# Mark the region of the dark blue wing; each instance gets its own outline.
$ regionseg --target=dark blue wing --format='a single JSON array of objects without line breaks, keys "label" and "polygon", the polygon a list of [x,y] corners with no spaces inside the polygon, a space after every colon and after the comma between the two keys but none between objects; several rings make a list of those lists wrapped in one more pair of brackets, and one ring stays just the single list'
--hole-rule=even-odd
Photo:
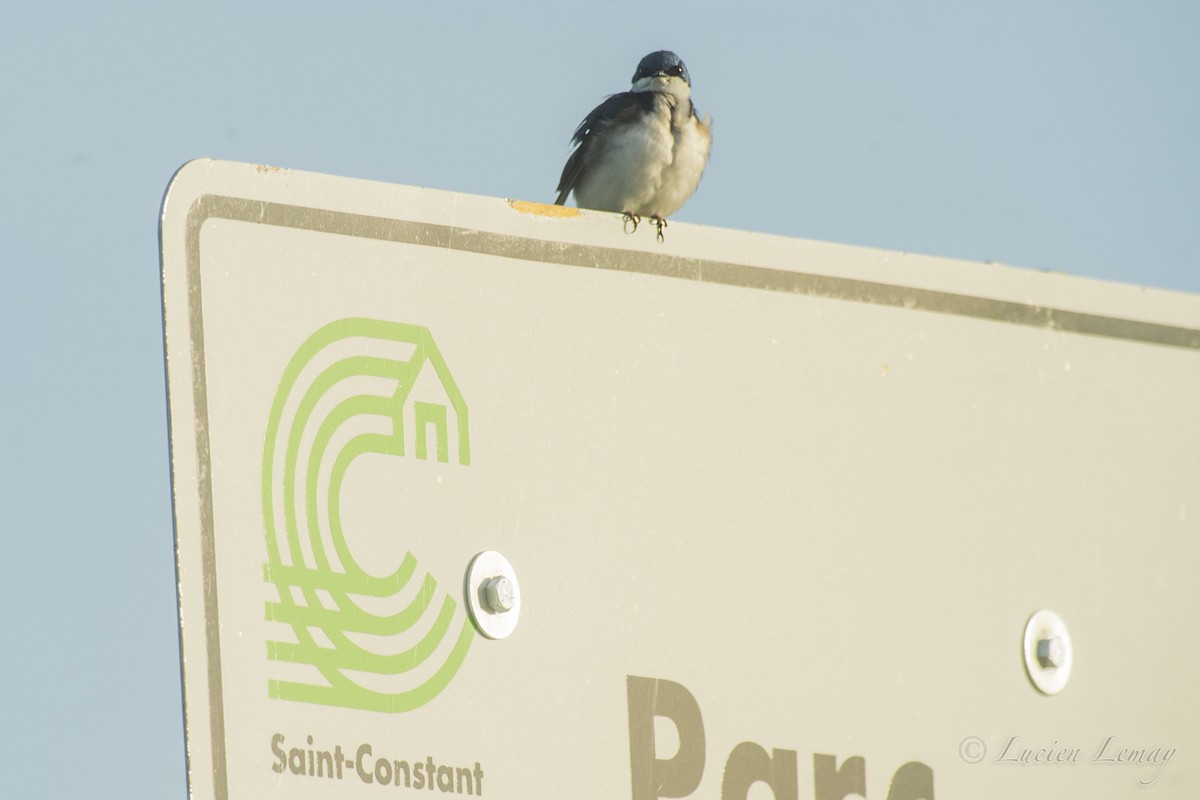
[{"label": "dark blue wing", "polygon": [[557,189],[558,194],[555,204],[563,205],[574,187],[583,169],[597,132],[612,124],[616,120],[631,113],[636,109],[651,111],[654,107],[654,92],[624,92],[610,96],[588,114],[578,127],[572,138],[572,143],[577,145],[564,167]]}]

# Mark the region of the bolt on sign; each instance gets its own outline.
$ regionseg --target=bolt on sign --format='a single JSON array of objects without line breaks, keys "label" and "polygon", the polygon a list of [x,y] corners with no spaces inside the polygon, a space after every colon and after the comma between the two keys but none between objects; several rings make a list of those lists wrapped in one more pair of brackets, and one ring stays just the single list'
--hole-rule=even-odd
[{"label": "bolt on sign", "polygon": [[661,244],[650,227],[625,233],[620,216],[215,161],[194,161],[175,175],[162,206],[162,268],[189,784],[197,799],[452,796],[511,798],[741,798],[1127,797],[1142,788],[1171,798],[1200,790],[1200,728],[1196,727],[1200,539],[1200,297],[1065,276],[674,223]]}]

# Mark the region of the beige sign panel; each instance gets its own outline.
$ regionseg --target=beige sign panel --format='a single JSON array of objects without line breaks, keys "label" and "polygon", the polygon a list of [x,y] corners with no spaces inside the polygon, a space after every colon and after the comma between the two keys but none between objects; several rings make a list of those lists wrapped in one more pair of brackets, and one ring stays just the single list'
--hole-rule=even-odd
[{"label": "beige sign panel", "polygon": [[229,163],[198,161],[184,166],[169,188],[162,213],[163,280],[190,789],[194,798],[361,798],[453,795],[504,798],[845,798],[1180,797],[1200,791],[1200,635],[1200,298],[1079,278],[672,223],[660,245],[651,225],[626,233],[619,216]]}]

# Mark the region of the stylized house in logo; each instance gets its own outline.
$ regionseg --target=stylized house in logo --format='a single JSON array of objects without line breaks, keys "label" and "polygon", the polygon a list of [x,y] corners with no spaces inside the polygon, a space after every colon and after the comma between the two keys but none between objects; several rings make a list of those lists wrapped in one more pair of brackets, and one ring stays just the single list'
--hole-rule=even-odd
[{"label": "stylized house in logo", "polygon": [[286,368],[271,409],[264,446],[262,497],[268,556],[264,577],[277,595],[266,603],[266,616],[274,629],[266,656],[273,662],[269,693],[272,698],[386,712],[405,712],[429,702],[448,684],[462,664],[475,630],[453,592],[439,591],[436,579],[427,573],[419,579],[417,558],[409,550],[396,570],[382,578],[359,565],[347,543],[341,517],[341,489],[347,470],[357,457],[369,454],[437,461],[465,466],[470,464],[468,409],[429,331],[424,327],[353,317],[325,325],[302,344]]}]

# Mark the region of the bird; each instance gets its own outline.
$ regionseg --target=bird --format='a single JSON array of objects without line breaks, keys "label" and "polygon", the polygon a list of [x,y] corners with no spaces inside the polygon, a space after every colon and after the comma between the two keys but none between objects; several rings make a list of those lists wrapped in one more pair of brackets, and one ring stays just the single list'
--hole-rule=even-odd
[{"label": "bird", "polygon": [[633,76],[630,90],[610,95],[585,117],[570,140],[575,148],[565,164],[557,189],[556,205],[563,205],[572,192],[579,207],[624,214],[627,228],[631,221],[635,232],[642,215],[654,220],[658,239],[661,243],[667,217],[677,212],[696,190],[709,160],[712,141],[710,118],[699,118],[691,97],[691,79],[683,60],[672,51],[662,50],[651,53],[640,60]]}]

